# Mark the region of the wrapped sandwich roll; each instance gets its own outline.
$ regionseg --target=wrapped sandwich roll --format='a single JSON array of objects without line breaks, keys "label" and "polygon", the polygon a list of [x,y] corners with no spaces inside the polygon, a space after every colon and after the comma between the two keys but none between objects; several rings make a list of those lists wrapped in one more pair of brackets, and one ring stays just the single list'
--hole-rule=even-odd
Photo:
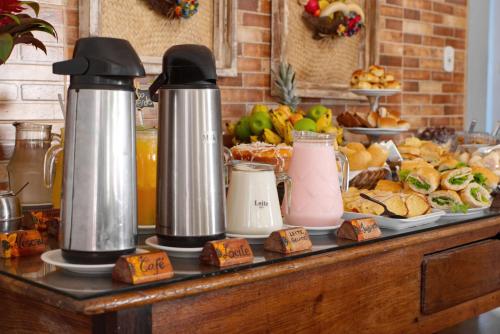
[{"label": "wrapped sandwich roll", "polygon": [[491,191],[497,188],[499,181],[500,183],[500,178],[493,172],[489,169],[484,167],[477,166],[473,166],[475,167],[472,167],[472,172],[474,180],[474,182],[478,183],[482,185],[489,191]]},{"label": "wrapped sandwich roll", "polygon": [[461,199],[457,192],[450,190],[439,190],[441,191],[436,191],[428,195],[428,200],[430,205],[434,208],[444,210],[451,210],[453,206],[459,204],[463,204]]},{"label": "wrapped sandwich roll", "polygon": [[440,180],[440,173],[432,167],[420,167],[413,171],[408,174],[405,179],[405,182],[408,186],[412,190],[421,194],[429,194],[433,192],[438,188]]},{"label": "wrapped sandwich roll", "polygon": [[491,198],[489,192],[482,186],[474,182],[470,182],[460,193],[461,198],[463,202],[471,207],[476,208],[480,208],[489,207],[491,204]]},{"label": "wrapped sandwich roll", "polygon": [[453,190],[458,191],[464,189],[473,179],[472,169],[468,167],[464,167],[456,169],[443,173],[441,176],[441,187],[446,190]]}]

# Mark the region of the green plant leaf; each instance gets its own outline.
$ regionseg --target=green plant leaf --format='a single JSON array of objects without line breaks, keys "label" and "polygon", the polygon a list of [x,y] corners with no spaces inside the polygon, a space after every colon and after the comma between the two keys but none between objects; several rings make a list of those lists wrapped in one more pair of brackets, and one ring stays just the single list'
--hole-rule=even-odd
[{"label": "green plant leaf", "polygon": [[4,33],[0,35],[0,61],[1,63],[5,63],[11,54],[14,44],[12,36],[8,34]]},{"label": "green plant leaf", "polygon": [[57,38],[57,33],[54,27],[49,23],[43,20],[35,18],[21,18],[21,24],[13,27],[7,32],[13,35],[20,35],[28,31],[40,31],[45,32]]},{"label": "green plant leaf", "polygon": [[15,15],[11,14],[0,14],[0,17],[5,16],[3,17],[7,17],[13,20],[16,24],[20,24],[21,22],[19,17]]},{"label": "green plant leaf", "polygon": [[36,15],[37,17],[39,14],[40,6],[37,2],[31,1],[20,1],[21,4],[26,5],[32,8]]}]

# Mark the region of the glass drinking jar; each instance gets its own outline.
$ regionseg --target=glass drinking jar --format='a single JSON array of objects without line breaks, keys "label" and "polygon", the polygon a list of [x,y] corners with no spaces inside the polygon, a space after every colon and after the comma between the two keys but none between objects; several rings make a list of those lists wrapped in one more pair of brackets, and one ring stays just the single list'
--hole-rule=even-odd
[{"label": "glass drinking jar", "polygon": [[157,164],[157,128],[152,128],[146,129],[139,127],[136,130],[136,151],[137,173],[137,190],[138,212],[138,224],[142,226],[154,226],[156,223],[156,186]]},{"label": "glass drinking jar", "polygon": [[52,126],[48,125],[29,123],[21,123],[17,122],[13,124],[16,129],[16,135],[14,152],[8,164],[7,169],[9,177],[9,186],[12,191],[16,191],[29,181],[28,186],[18,196],[22,206],[30,206],[51,205],[51,201],[52,189],[44,186],[44,157],[51,144],[53,136],[51,133]]}]

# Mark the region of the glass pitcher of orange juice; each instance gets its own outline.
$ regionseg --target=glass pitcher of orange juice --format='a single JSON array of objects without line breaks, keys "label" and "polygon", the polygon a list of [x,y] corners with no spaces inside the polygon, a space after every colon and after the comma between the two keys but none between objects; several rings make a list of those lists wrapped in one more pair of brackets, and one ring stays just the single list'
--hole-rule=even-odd
[{"label": "glass pitcher of orange juice", "polygon": [[52,196],[51,200],[53,208],[60,209],[61,204],[63,169],[64,155],[63,157],[64,141],[64,128],[61,128],[60,139],[59,137],[55,138],[56,144],[49,148],[45,155],[44,162],[44,184],[48,189],[52,188]]},{"label": "glass pitcher of orange juice", "polygon": [[137,188],[138,210],[138,224],[142,226],[154,226],[156,223],[156,186],[157,164],[157,128],[149,128],[137,127],[136,132],[136,151],[137,173]]}]

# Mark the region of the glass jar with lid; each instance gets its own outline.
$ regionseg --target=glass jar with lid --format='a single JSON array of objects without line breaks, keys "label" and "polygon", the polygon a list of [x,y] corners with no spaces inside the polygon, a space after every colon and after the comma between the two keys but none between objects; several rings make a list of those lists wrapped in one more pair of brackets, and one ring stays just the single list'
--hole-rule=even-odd
[{"label": "glass jar with lid", "polygon": [[16,129],[15,145],[13,154],[8,164],[7,168],[9,179],[9,186],[12,191],[16,191],[29,182],[26,188],[18,196],[22,206],[32,206],[51,205],[51,201],[52,189],[44,186],[44,157],[51,144],[54,135],[50,133],[53,126],[49,125],[31,123],[17,122],[13,124]]}]

